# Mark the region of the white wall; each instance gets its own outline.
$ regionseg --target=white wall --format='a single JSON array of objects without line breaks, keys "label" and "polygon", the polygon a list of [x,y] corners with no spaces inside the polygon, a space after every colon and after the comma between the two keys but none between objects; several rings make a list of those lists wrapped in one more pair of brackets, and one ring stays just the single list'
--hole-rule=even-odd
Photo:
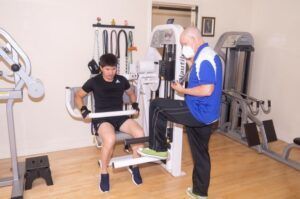
[{"label": "white wall", "polygon": [[[43,81],[46,93],[44,99],[39,102],[33,102],[29,100],[25,90],[23,103],[15,103],[14,110],[17,144],[19,155],[25,155],[86,146],[92,144],[89,125],[72,119],[67,112],[64,103],[64,90],[65,86],[81,86],[89,76],[89,71],[87,67],[88,62],[92,57],[94,31],[93,33],[92,23],[96,23],[96,17],[100,15],[103,23],[110,23],[112,17],[116,19],[117,24],[123,24],[124,19],[128,19],[129,25],[135,25],[134,36],[135,44],[139,47],[135,57],[139,57],[145,53],[148,32],[144,25],[148,23],[148,5],[146,1],[134,0],[127,1],[119,0],[108,1],[102,0],[92,0],[88,1],[80,0],[45,0],[41,1],[37,0],[0,0],[0,26],[9,32],[28,55],[31,60],[33,76],[39,78]],[[0,158],[9,156],[9,150],[5,111],[5,104],[0,103]],[[136,17],[142,13],[146,17]],[[0,63],[0,68],[4,65]]]},{"label": "white wall", "polygon": [[300,137],[300,131],[299,127],[300,121],[300,108],[299,104],[300,94],[299,90],[300,82],[300,41],[299,37],[300,33],[300,14],[299,16],[300,1],[294,0],[290,0],[283,2],[279,0],[253,0],[251,31],[255,40],[255,47],[251,84],[251,93],[255,96],[267,99],[271,99],[272,103],[272,109],[270,114],[264,118],[273,118],[278,138],[290,143],[295,136]]},{"label": "white wall", "polygon": [[250,31],[250,27],[252,7],[252,1],[246,0],[200,0],[199,7],[199,21],[198,25],[201,30],[201,19],[203,16],[214,17],[216,18],[215,25],[215,37],[203,37],[211,46],[215,45],[218,39],[224,32],[233,31]]}]

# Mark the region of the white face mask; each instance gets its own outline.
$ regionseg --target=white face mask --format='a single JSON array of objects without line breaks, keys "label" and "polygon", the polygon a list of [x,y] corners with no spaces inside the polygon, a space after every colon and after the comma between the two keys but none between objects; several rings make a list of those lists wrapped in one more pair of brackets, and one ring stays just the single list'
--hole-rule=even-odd
[{"label": "white face mask", "polygon": [[185,45],[184,45],[182,49],[182,53],[185,58],[188,59],[192,58],[194,55],[194,49],[193,51],[192,47]]}]

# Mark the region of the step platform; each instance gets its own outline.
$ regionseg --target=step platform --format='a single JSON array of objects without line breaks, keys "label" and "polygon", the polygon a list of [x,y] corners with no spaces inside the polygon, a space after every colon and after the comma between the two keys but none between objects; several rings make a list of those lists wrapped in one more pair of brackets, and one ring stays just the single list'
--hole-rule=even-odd
[{"label": "step platform", "polygon": [[32,184],[34,180],[41,177],[42,178],[45,180],[47,185],[53,185],[53,181],[52,178],[51,173],[48,156],[47,155],[45,156],[41,156],[29,158],[26,159],[25,162],[26,171],[25,176],[25,190],[28,190],[32,188]]}]

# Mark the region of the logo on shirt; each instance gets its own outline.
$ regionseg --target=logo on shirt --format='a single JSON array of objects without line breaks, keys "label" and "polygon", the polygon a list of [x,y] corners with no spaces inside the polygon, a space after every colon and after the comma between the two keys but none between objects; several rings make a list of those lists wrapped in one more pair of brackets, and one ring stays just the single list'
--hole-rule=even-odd
[{"label": "logo on shirt", "polygon": [[121,82],[117,79],[115,83],[118,84]]}]

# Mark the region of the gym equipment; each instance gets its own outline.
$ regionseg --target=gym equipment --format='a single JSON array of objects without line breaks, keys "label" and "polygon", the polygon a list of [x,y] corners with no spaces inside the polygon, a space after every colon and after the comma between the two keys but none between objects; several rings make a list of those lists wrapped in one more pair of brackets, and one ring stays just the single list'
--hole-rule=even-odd
[{"label": "gym equipment", "polygon": [[103,54],[107,54],[108,52],[108,31],[107,30],[103,30],[102,34],[103,46]]},{"label": "gym equipment", "polygon": [[98,74],[100,71],[100,69],[97,63],[93,58],[88,64],[88,68],[89,68],[91,73],[94,74]]},{"label": "gym equipment", "polygon": [[122,29],[118,32],[117,39],[117,55],[116,55],[118,59],[118,63],[117,70],[119,75],[120,73],[120,56],[121,58],[120,49],[120,42],[121,34],[123,34],[125,39],[125,74],[128,74],[129,73],[128,64],[128,39],[126,31],[123,29]]},{"label": "gym equipment", "polygon": [[31,70],[31,66],[30,61],[28,57],[25,53],[8,33],[0,27],[0,38],[1,42],[6,44],[4,46],[0,46],[0,60],[7,66],[8,70],[0,72],[2,79],[7,82],[13,84],[13,88],[0,88],[0,97],[1,103],[6,102],[7,119],[9,139],[11,156],[12,174],[14,176],[4,179],[0,179],[0,186],[7,186],[12,185],[12,191],[11,198],[16,199],[24,198],[23,197],[25,165],[24,162],[18,162],[17,153],[14,124],[13,111],[13,106],[14,102],[23,99],[23,93],[22,91],[26,84],[28,95],[32,98],[41,98],[44,94],[44,89],[43,85],[41,81],[33,78],[30,74]]},{"label": "gym equipment", "polygon": [[[97,61],[99,61],[100,56],[99,39],[99,30],[95,30],[94,35],[94,41],[93,52],[93,56],[92,60],[88,63],[88,67],[91,73],[94,74],[98,74],[100,70],[98,65]],[[98,18],[97,19],[98,21]]]},{"label": "gym equipment", "polygon": [[[66,105],[69,112],[74,118],[82,118],[82,117],[78,109],[76,108],[74,100],[75,94],[78,89],[80,89],[80,87],[76,87],[70,88],[71,87],[66,87]],[[136,112],[136,110],[125,110],[121,111],[117,111],[98,113],[91,113],[86,117],[89,118],[94,118],[109,117],[127,115],[134,115]],[[116,132],[116,140],[117,142],[125,139],[131,138],[131,136],[127,134],[120,132]],[[119,160],[120,158],[116,157],[118,158],[112,158],[109,164],[109,166],[114,166],[112,167],[117,168],[124,167],[118,163],[117,162],[117,166],[115,162]],[[101,147],[102,140],[101,140],[100,136],[98,136],[97,132],[92,132],[95,137],[95,141],[98,147]],[[144,157],[140,157],[138,161],[141,162],[150,162],[157,161],[157,159],[153,158]],[[92,99],[92,94],[90,94],[85,98],[84,102],[85,106],[92,105],[92,103],[88,104],[89,100],[91,103]],[[129,98],[124,93],[123,102],[124,100],[124,105],[129,104]],[[127,156],[126,157],[126,158],[130,161],[132,159],[131,155]],[[93,106],[92,108],[91,106],[90,110],[94,110]],[[99,161],[99,165],[101,165],[100,159]],[[125,157],[122,157],[123,160]]]},{"label": "gym equipment", "polygon": [[[289,144],[284,150],[282,155],[276,153],[270,149],[268,143],[271,142],[277,141],[277,138],[273,122],[272,120],[260,121],[256,116],[259,114],[260,110],[265,114],[271,113],[271,100],[265,101],[248,95],[248,84],[250,73],[251,54],[254,50],[254,43],[253,38],[249,33],[241,32],[229,32],[223,34],[218,41],[214,50],[222,57],[225,64],[222,101],[221,114],[219,122],[219,129],[220,133],[232,139],[255,149],[259,152],[296,169],[300,171],[300,163],[289,159],[289,154],[292,149],[299,148],[299,144]],[[259,132],[257,129],[258,126]]]},{"label": "gym equipment", "polygon": [[[116,49],[117,51],[117,46],[116,48],[117,42],[116,44],[117,40],[117,34],[116,30],[112,30],[110,36],[110,53],[113,53],[115,55],[117,54]],[[114,46],[113,41],[115,41],[115,45]],[[115,52],[114,50],[115,48]]]},{"label": "gym equipment", "polygon": [[[132,65],[132,55],[131,51],[136,49],[137,48],[131,48],[134,46],[131,46],[133,41],[133,35],[132,31],[128,31],[131,29],[135,29],[135,27],[134,26],[122,25],[115,25],[102,24],[98,22],[97,24],[92,24],[96,31],[101,32],[102,30],[102,50],[103,54],[110,52],[116,55],[118,59],[117,73],[122,75],[131,73],[130,69],[130,65]],[[124,57],[123,55],[120,51],[120,48],[124,48],[125,50]],[[121,67],[125,71],[120,71],[120,66],[120,65],[124,65],[127,67]],[[122,38],[121,40],[122,34],[124,38],[124,44]],[[108,34],[110,34],[110,38],[109,39]]]},{"label": "gym equipment", "polygon": [[[141,81],[140,86],[141,84],[140,90],[144,93],[143,98],[144,107],[148,107],[144,111],[144,118],[145,120],[143,126],[147,129],[144,131],[148,133],[149,113],[150,100],[156,97],[169,98],[174,99],[183,100],[183,96],[180,96],[170,88],[172,81],[179,81],[184,75],[186,71],[186,61],[182,55],[180,41],[180,35],[183,30],[182,26],[170,24],[156,26],[153,30],[151,36],[150,46],[144,60],[139,62],[139,80]],[[164,168],[174,176],[179,176],[185,174],[181,170],[182,146],[182,125],[169,123],[166,131],[166,135],[169,141],[169,157]],[[158,81],[156,75],[150,78],[146,76],[151,74],[158,74]],[[150,80],[152,80],[151,85],[146,82]],[[158,52],[162,50],[162,55]],[[142,78],[144,74],[146,78]]]},{"label": "gym equipment", "polygon": [[246,32],[229,32],[222,34],[217,43],[214,49],[220,56],[223,60],[225,62],[224,67],[223,90],[233,89],[243,93],[247,93],[248,82],[250,69],[251,54],[254,50],[254,42],[253,38],[251,34]]},{"label": "gym equipment", "polygon": [[[134,26],[113,26],[101,24],[94,24],[93,27],[97,29],[96,30],[105,32],[109,33],[108,32],[110,28],[110,47],[112,53],[114,47],[115,49],[115,54],[118,58],[118,53],[120,56],[120,43],[121,45],[120,38],[120,34],[124,34],[125,38],[125,51],[127,51],[127,46],[126,48],[127,40],[126,42],[127,37],[127,33],[125,32],[130,29],[134,29]],[[129,67],[128,63],[125,68],[125,70],[120,71],[120,67],[118,65],[118,73],[122,73],[122,74],[132,81],[136,79],[136,75],[134,74],[130,74]],[[94,141],[95,141],[97,147],[101,148],[102,141],[100,137],[101,136],[97,136],[97,132],[93,132],[94,128],[92,127],[91,126],[92,132],[92,133],[95,137]],[[130,136],[124,133],[120,132],[118,132],[116,138],[117,141],[127,139],[125,138],[130,138]],[[129,105],[129,98],[125,95],[124,96],[124,102],[128,102],[128,103],[125,103],[124,108],[128,107]],[[94,109],[94,102],[93,97],[90,97],[91,107],[93,111]],[[104,48],[108,48],[108,42],[104,42],[107,44],[102,47]],[[132,39],[133,39],[132,31],[129,31],[128,35],[131,35]],[[117,33],[117,29],[121,29],[119,33]],[[118,62],[119,64],[120,62],[120,57],[119,55]],[[91,77],[92,77],[96,74],[91,73]],[[115,48],[113,45],[114,42],[115,46]]]},{"label": "gym equipment", "polygon": [[134,46],[133,39],[133,35],[132,31],[129,31],[128,36],[128,60],[127,67],[128,65],[127,72],[128,74],[130,70],[131,72],[130,68],[130,65],[134,63],[133,62],[132,52],[137,50],[138,49]]},{"label": "gym equipment", "polygon": [[133,63],[133,51],[137,51],[137,47],[134,44],[133,38],[133,34],[132,31],[129,31],[128,36],[128,60],[127,67],[128,65],[128,70],[127,70],[129,74],[131,72],[131,68],[130,68]]},{"label": "gym equipment", "polygon": [[[298,170],[300,170],[300,163],[289,159],[290,151],[297,148],[300,149],[300,145],[297,142],[297,138],[295,143],[287,145],[284,149],[282,154],[276,153],[270,149],[268,143],[272,142],[277,141],[277,138],[273,122],[272,120],[266,120],[261,122],[256,116],[259,112],[260,108],[266,114],[270,112],[271,108],[271,103],[272,102],[268,101],[268,108],[264,107],[265,101],[256,99],[247,95],[239,93],[235,91],[224,91],[223,94],[226,98],[226,102],[225,103],[229,101],[230,104],[235,104],[235,108],[232,113],[231,118],[227,123],[221,125],[222,130],[225,131],[224,135],[232,138],[237,141],[255,149],[260,153],[262,153],[274,159]],[[257,126],[260,130],[258,132]]]},{"label": "gym equipment", "polygon": [[[126,56],[124,57],[126,58],[125,63],[126,65],[125,70],[120,71],[120,58],[121,60],[120,51],[120,45],[121,47],[120,36],[122,34],[124,34],[125,48],[125,56],[126,54],[127,56],[128,48],[129,43],[128,45],[127,31],[135,28],[134,26],[130,26],[126,25],[127,26],[113,25],[101,24],[98,22],[97,24],[93,24],[93,28],[94,27],[96,31],[101,32],[102,30],[103,40],[102,38],[103,44],[103,53],[108,53],[108,49],[110,49],[110,53],[111,53],[115,54],[118,58],[118,62],[117,71],[118,74],[121,74],[130,78],[129,76],[133,77],[133,79],[136,79],[135,74],[130,74],[130,68],[129,66],[130,64]],[[118,133],[117,136],[117,140],[122,140],[126,138],[130,138],[131,137],[124,133]],[[97,146],[97,147],[101,147],[101,143],[102,143],[101,139],[96,139],[100,136],[96,136],[95,141]],[[90,97],[91,105],[92,109],[90,110],[93,110],[93,97]],[[129,31],[129,32],[131,36],[131,41],[133,40],[133,36],[132,31]],[[110,41],[109,43],[108,40],[108,34],[110,30]],[[91,134],[96,135],[96,132],[93,132],[93,128],[91,128],[93,133]],[[99,73],[92,73],[91,76],[93,76]],[[129,97],[124,96],[124,99]],[[124,105],[128,107],[128,104]],[[117,32],[120,28],[121,30]],[[110,42],[110,46],[109,45]]]},{"label": "gym equipment", "polygon": [[[130,74],[130,66],[132,63],[132,51],[137,49],[133,45],[133,35],[132,31],[127,31],[127,30],[136,28],[134,26],[130,26],[126,25],[125,26],[115,25],[108,25],[99,23],[99,19],[97,19],[98,23],[92,25],[95,29],[94,44],[93,59],[87,64],[92,74],[99,74],[99,67],[97,63],[100,57],[99,38],[99,32],[102,31],[102,50],[103,54],[110,53],[108,52],[115,54],[118,59],[117,74]],[[122,33],[124,36],[125,52],[124,56],[125,71],[120,71],[120,64],[124,62],[121,61],[121,57],[120,48],[124,46],[121,43],[121,37]],[[110,42],[109,39],[109,30],[110,28]],[[122,29],[117,32],[118,29]]]},{"label": "gym equipment", "polygon": [[[144,131],[146,137],[137,139],[126,139],[125,144],[127,147],[131,144],[147,141],[149,118],[149,112],[148,108],[151,100],[156,97],[167,97],[177,99],[183,99],[183,97],[178,95],[170,89],[171,81],[178,80],[184,76],[186,69],[186,62],[181,53],[181,46],[179,41],[180,35],[183,30],[182,26],[169,24],[165,25],[161,25],[154,28],[151,37],[150,45],[144,58],[135,65],[137,73],[122,74],[136,86],[138,102],[144,109],[139,112],[142,119]],[[169,142],[169,157],[164,163],[156,158],[144,157],[134,158],[130,155],[126,156],[112,158],[110,163],[114,168],[118,168],[150,162],[155,162],[159,163],[170,173],[174,176],[179,176],[184,174],[181,170],[182,144],[182,125],[170,124],[166,132]],[[77,118],[81,118],[79,111],[75,107],[73,96],[75,91],[72,91],[73,88],[66,88],[66,106],[71,115]],[[113,116],[125,114],[131,114],[135,112],[134,110],[123,110],[125,111],[98,113],[90,113],[88,116],[89,118],[101,116]],[[159,53],[163,50],[163,56]]]},{"label": "gym equipment", "polygon": [[26,181],[25,182],[25,190],[31,189],[32,188],[32,184],[35,179],[41,177],[45,180],[48,186],[53,184],[50,167],[49,163],[48,156],[39,156],[37,157],[27,158],[25,162],[26,166],[26,170],[25,177]]}]

